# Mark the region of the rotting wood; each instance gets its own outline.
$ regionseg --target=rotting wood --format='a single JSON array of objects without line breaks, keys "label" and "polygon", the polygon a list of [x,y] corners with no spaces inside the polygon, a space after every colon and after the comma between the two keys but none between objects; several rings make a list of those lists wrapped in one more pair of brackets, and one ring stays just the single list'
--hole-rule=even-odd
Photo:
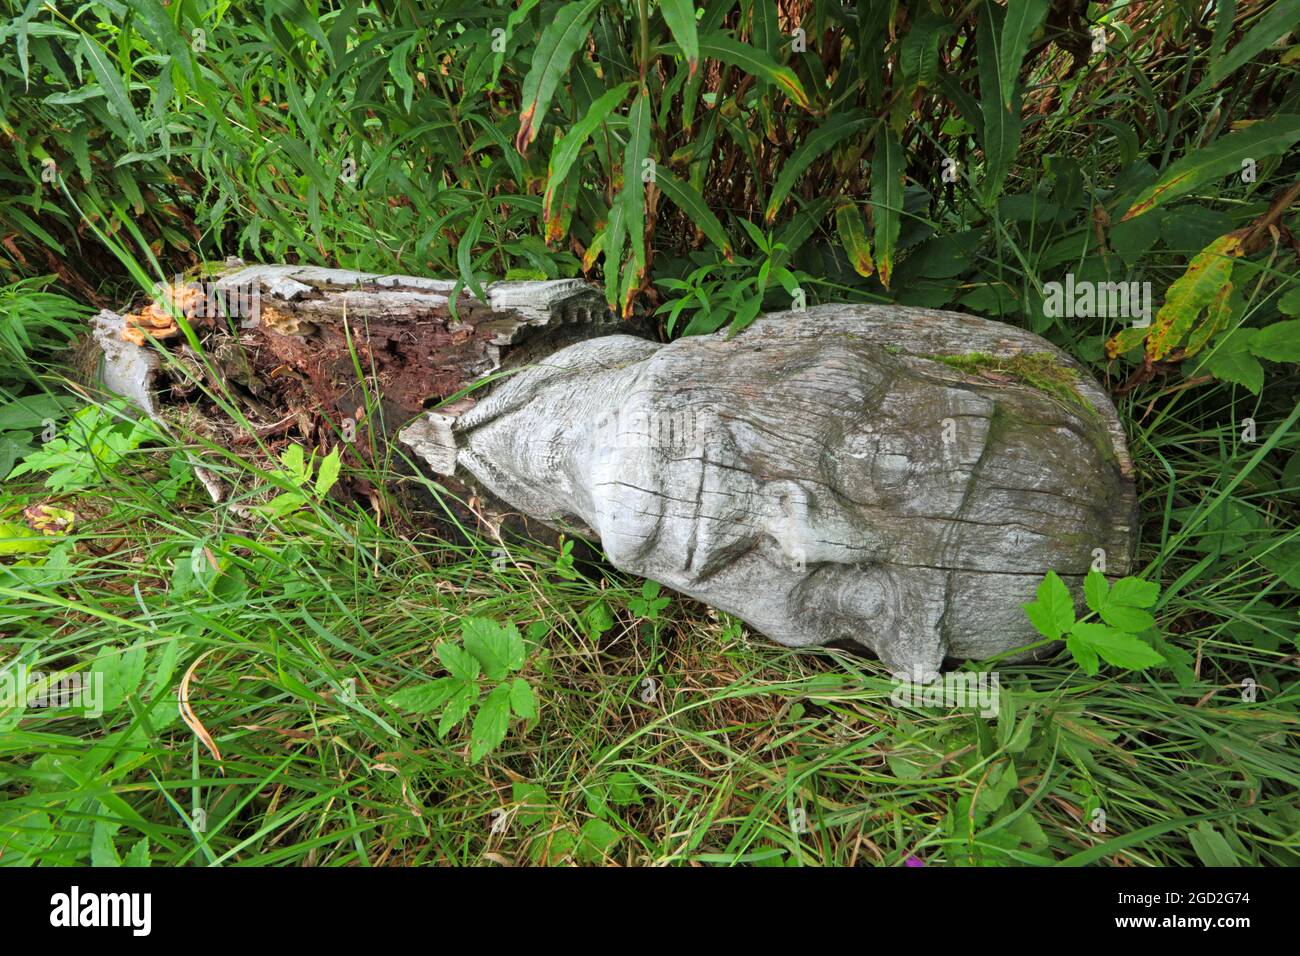
[{"label": "rotting wood", "polygon": [[[1111,399],[1079,364],[1035,334],[961,313],[848,304],[763,316],[742,334],[696,337],[664,345],[615,331],[596,292],[578,281],[489,285],[487,303],[463,296],[457,321],[449,313],[450,282],[289,266],[254,266],[230,271],[215,281],[219,290],[255,285],[263,296],[259,313],[241,321],[236,340],[211,323],[204,346],[217,354],[236,345],[246,364],[223,367],[268,418],[307,404],[331,421],[356,413],[367,389],[379,396],[387,434],[397,438],[456,494],[466,489],[558,530],[598,538],[612,564],[729,611],[784,645],[807,646],[846,639],[867,646],[898,673],[924,680],[938,671],[945,657],[980,658],[1029,644],[1036,638],[1020,608],[1049,569],[1076,585],[1100,554],[1114,575],[1129,569],[1135,537],[1134,471]],[[158,399],[142,382],[161,377],[156,355],[123,338],[123,319],[105,312],[96,321],[107,383],[156,415]],[[1045,363],[1060,369],[1052,393],[1004,373]],[[429,408],[508,364],[518,372],[455,404]],[[1058,393],[1063,381],[1077,392],[1078,402]]]}]

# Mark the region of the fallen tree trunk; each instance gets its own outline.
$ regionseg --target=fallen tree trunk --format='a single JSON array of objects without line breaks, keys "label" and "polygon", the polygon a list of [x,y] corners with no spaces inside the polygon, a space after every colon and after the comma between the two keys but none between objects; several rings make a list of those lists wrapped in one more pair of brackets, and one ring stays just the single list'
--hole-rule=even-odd
[{"label": "fallen tree trunk", "polygon": [[[216,283],[255,282],[263,294],[259,321],[244,323],[238,342],[250,372],[249,389],[288,368],[306,395],[333,414],[345,415],[367,388],[380,394],[398,439],[445,482],[462,481],[549,527],[599,539],[611,563],[731,612],[782,644],[804,646],[849,639],[872,649],[895,671],[919,680],[935,675],[946,657],[979,658],[1029,644],[1037,638],[1020,608],[1049,569],[1074,585],[1098,562],[1116,575],[1127,572],[1135,539],[1135,493],[1122,429],[1108,397],[1076,362],[1031,332],[969,316],[901,307],[829,306],[766,316],[734,339],[721,334],[662,344],[610,331],[598,298],[579,282],[489,286],[489,302],[464,301],[459,320],[449,314],[450,283],[292,267],[251,267]],[[132,321],[107,314],[98,320],[109,382],[150,408],[139,379],[143,347],[130,341]],[[519,372],[449,407],[425,410],[508,363]]]},{"label": "fallen tree trunk", "polygon": [[[292,437],[322,449],[340,444],[359,460],[367,460],[375,443],[382,445],[413,417],[478,382],[580,340],[622,328],[596,291],[580,280],[498,282],[487,285],[483,302],[450,281],[307,266],[253,265],[230,259],[225,268],[207,277],[160,286],[152,303],[124,314],[101,311],[79,360],[81,376],[125,397],[163,425],[180,424],[218,445],[251,451],[258,439],[273,443]],[[504,522],[519,532],[542,538],[544,530],[503,508],[460,508],[454,503],[468,499],[470,490],[448,478],[449,503],[460,521],[484,519],[495,527]],[[226,494],[215,471],[199,466],[196,472],[216,501]],[[205,399],[205,393],[223,393],[251,427],[236,420],[219,404]],[[178,311],[195,333],[195,343],[181,333]]]}]

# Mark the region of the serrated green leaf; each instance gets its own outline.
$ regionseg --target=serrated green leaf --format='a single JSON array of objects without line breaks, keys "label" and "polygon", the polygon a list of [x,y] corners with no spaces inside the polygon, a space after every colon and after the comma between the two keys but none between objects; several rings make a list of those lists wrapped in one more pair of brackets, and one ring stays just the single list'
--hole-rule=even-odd
[{"label": "serrated green leaf", "polygon": [[1101,608],[1100,615],[1105,623],[1126,632],[1136,634],[1144,632],[1156,626],[1153,616],[1147,611],[1118,603],[1110,603]]},{"label": "serrated green leaf", "polygon": [[452,641],[444,641],[436,647],[435,651],[440,661],[452,676],[461,682],[470,682],[476,680],[480,673],[480,663],[477,658]]},{"label": "serrated green leaf", "polygon": [[413,714],[427,714],[438,711],[464,683],[461,679],[454,677],[444,677],[401,689],[387,698],[388,704],[396,709]]},{"label": "serrated green leaf", "polygon": [[1237,328],[1214,343],[1210,349],[1202,352],[1199,359],[1198,370],[1203,370],[1224,381],[1241,385],[1257,395],[1263,387],[1264,369],[1251,352],[1254,338],[1259,330],[1248,328]]},{"label": "serrated green leaf", "polygon": [[1089,676],[1095,676],[1100,668],[1100,660],[1097,654],[1087,642],[1073,634],[1068,634],[1066,638],[1066,646],[1068,651],[1084,673]]},{"label": "serrated green leaf", "polygon": [[1282,295],[1277,304],[1278,310],[1285,315],[1300,316],[1300,284]]},{"label": "serrated green leaf", "polygon": [[1276,362],[1300,363],[1300,320],[1289,320],[1262,327],[1252,339],[1249,346],[1251,353],[1257,357]]},{"label": "serrated green leaf", "polygon": [[123,864],[128,867],[141,868],[147,868],[151,866],[151,860],[148,837],[139,840],[130,848]]},{"label": "serrated green leaf", "polygon": [[509,725],[511,689],[503,684],[493,689],[480,706],[474,720],[471,733],[470,763],[476,763],[497,747],[504,739]]},{"label": "serrated green leaf", "polygon": [[537,715],[537,709],[536,700],[531,685],[522,678],[515,678],[510,685],[510,707],[516,716],[526,719],[535,719]]},{"label": "serrated green leaf", "polygon": [[479,695],[479,688],[476,683],[468,682],[460,682],[446,703],[437,731],[439,738],[445,738],[450,731],[460,724]]},{"label": "serrated green leaf", "polygon": [[1154,605],[1159,595],[1160,587],[1157,583],[1130,576],[1119,579],[1112,585],[1109,602],[1140,608],[1149,608]]},{"label": "serrated green leaf", "polygon": [[526,648],[516,626],[511,622],[503,626],[487,618],[472,617],[465,620],[461,626],[465,650],[481,664],[484,676],[491,681],[501,680],[511,671],[520,669],[523,665],[526,653]]},{"label": "serrated green leaf", "polygon": [[1085,600],[1088,607],[1096,613],[1100,613],[1106,603],[1110,587],[1106,577],[1096,570],[1090,570],[1085,578],[1084,585]]},{"label": "serrated green leaf", "polygon": [[1086,622],[1075,624],[1071,631],[1072,638],[1110,664],[1130,670],[1141,670],[1164,662],[1164,658],[1148,644],[1132,634],[1128,634],[1101,623]]},{"label": "serrated green leaf", "polygon": [[1054,571],[1049,571],[1036,590],[1036,601],[1022,606],[1030,621],[1043,636],[1054,640],[1059,639],[1075,624],[1075,616],[1074,605],[1067,587]]}]

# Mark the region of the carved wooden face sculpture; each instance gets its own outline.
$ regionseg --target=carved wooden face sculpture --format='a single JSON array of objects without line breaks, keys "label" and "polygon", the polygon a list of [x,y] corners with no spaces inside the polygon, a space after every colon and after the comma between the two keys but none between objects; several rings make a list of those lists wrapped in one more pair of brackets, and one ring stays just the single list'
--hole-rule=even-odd
[{"label": "carved wooden face sculpture", "polygon": [[[1074,585],[1101,556],[1112,573],[1125,573],[1132,551],[1134,496],[1122,433],[1107,397],[1074,363],[1044,340],[1007,325],[950,313],[863,306],[837,306],[763,317],[744,333],[683,339],[665,346],[619,334],[575,344],[514,375],[454,423],[455,463],[514,508],[561,528],[595,534],[614,566],[664,584],[739,617],[781,644],[804,647],[844,639],[867,645],[895,672],[922,681],[937,673],[945,657],[979,658],[1025,645],[1037,639],[1021,608],[1049,569]],[[1045,355],[1072,379],[1075,396],[1060,397],[1004,374],[985,375],[968,359],[959,370],[938,357],[976,354],[990,359]]]}]

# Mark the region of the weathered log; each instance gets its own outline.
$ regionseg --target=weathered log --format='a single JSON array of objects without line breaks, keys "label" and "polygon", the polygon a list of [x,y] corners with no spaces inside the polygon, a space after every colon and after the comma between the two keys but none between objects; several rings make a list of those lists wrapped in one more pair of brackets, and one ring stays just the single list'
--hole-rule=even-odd
[{"label": "weathered log", "polygon": [[[81,376],[127,398],[161,424],[180,416],[189,427],[203,427],[209,440],[240,443],[252,439],[211,405],[182,416],[176,407],[198,401],[197,386],[216,375],[236,398],[261,438],[291,434],[318,444],[333,444],[342,432],[372,427],[385,439],[420,412],[493,373],[522,364],[584,338],[620,329],[598,292],[582,280],[508,281],[488,284],[483,302],[451,281],[293,265],[251,265],[234,260],[212,275],[160,286],[152,303],[123,315],[105,310],[92,320],[93,333],[83,351]],[[181,311],[199,336],[204,357],[190,350],[173,316]],[[200,467],[197,474],[218,500],[224,493],[214,474]],[[170,361],[164,362],[147,338],[161,340]],[[366,442],[351,444],[357,455],[365,454]]]},{"label": "weathered log", "polygon": [[443,472],[467,472],[502,500],[546,522],[599,538],[611,563],[734,614],[783,645],[804,646],[850,639],[868,647],[896,672],[926,681],[947,657],[980,658],[1029,644],[1037,638],[1021,608],[1049,569],[1076,584],[1100,555],[1115,574],[1127,571],[1134,543],[1135,497],[1124,435],[1109,399],[1077,363],[1039,337],[1011,326],[954,313],[876,306],[830,306],[765,316],[734,339],[723,333],[662,345],[627,336],[606,336],[568,347],[508,380],[454,421],[445,415],[408,427],[401,436]]},{"label": "weathered log", "polygon": [[[244,320],[237,341],[250,369],[249,387],[286,378],[331,415],[347,416],[360,401],[357,367],[368,370],[365,388],[382,396],[387,426],[444,482],[476,489],[558,530],[597,538],[612,564],[729,611],[780,643],[798,647],[849,639],[873,650],[895,671],[922,680],[936,673],[945,657],[980,658],[1029,644],[1036,638],[1021,608],[1049,569],[1076,585],[1100,554],[1113,574],[1127,572],[1134,544],[1135,496],[1123,431],[1108,397],[1076,362],[1041,338],[1010,326],[960,314],[898,307],[830,306],[764,316],[743,333],[685,339],[666,345],[623,334],[591,336],[612,328],[598,296],[581,282],[495,284],[484,303],[464,295],[457,320],[449,314],[450,282],[286,266],[254,266],[221,276],[217,289],[255,285],[262,295],[258,317]],[[145,379],[157,373],[153,354],[128,341],[131,322],[109,313],[98,319],[107,382],[156,415]],[[451,406],[423,410],[508,364],[521,370]],[[140,326],[151,334],[166,327],[160,319]]]}]

